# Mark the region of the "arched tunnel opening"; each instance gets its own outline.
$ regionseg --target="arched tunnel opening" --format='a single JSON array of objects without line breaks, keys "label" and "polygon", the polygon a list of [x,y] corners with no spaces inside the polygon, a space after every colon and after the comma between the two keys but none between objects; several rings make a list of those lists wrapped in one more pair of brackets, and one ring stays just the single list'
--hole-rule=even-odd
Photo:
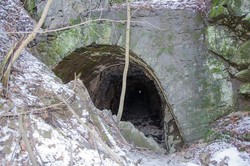
[{"label": "arched tunnel opening", "polygon": [[[161,88],[157,79],[154,75],[150,67],[149,67],[139,58],[132,52],[130,52],[130,64],[127,77],[127,81],[126,92],[123,115],[121,120],[130,122],[147,137],[153,137],[158,144],[168,150],[174,147],[175,151],[183,145],[183,141],[177,126],[172,115],[171,114],[168,107]],[[122,78],[124,66],[124,49],[118,46],[102,45],[90,45],[90,46],[77,49],[60,61],[53,70],[56,74],[58,76],[66,83],[74,79],[74,73],[80,76],[81,79],[88,90],[91,98],[96,107],[101,110],[106,109],[111,110],[112,114],[117,115],[119,104],[122,85]]]},{"label": "arched tunnel opening", "polygon": [[[150,136],[154,138],[158,143],[164,145],[163,122],[163,104],[153,81],[147,77],[144,71],[133,64],[131,64],[128,73],[127,79],[126,94],[125,98],[123,115],[121,121],[130,121],[134,126],[145,134],[145,136]],[[122,77],[124,65],[121,65],[108,68],[99,73],[98,77],[92,80],[91,85],[98,85],[89,88],[92,98],[97,108],[101,109],[107,109],[111,110],[114,115],[117,115],[118,110],[119,106],[120,97],[122,86]],[[148,127],[151,126],[151,128]]]}]

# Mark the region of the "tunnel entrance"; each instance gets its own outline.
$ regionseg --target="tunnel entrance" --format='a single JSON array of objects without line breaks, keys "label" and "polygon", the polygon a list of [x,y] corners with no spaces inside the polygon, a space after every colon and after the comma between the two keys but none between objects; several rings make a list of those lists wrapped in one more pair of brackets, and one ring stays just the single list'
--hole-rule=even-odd
[{"label": "tunnel entrance", "polygon": [[[140,59],[134,53],[130,52],[130,64],[128,72],[126,94],[123,115],[121,120],[130,122],[147,137],[153,137],[156,142],[162,147],[163,147],[169,151],[174,151],[181,147],[184,143],[174,119],[170,112],[165,98],[161,88],[157,79],[150,68]],[[66,83],[74,79],[74,73],[80,76],[81,79],[88,90],[91,98],[96,107],[101,110],[106,109],[111,110],[112,114],[116,115],[118,110],[122,84],[122,77],[124,66],[124,49],[118,46],[102,45],[90,45],[90,46],[78,49],[73,52],[66,57],[52,70]]]},{"label": "tunnel entrance", "polygon": [[[126,93],[122,121],[130,121],[138,129],[146,135],[144,136],[153,137],[160,145],[164,146],[163,117],[163,104],[160,97],[155,85],[154,81],[148,78],[144,71],[140,68],[138,68],[135,64],[131,64],[128,72]],[[124,65],[123,64],[108,68],[99,73],[97,77],[92,80],[90,84],[95,86],[89,86],[90,93],[95,104],[97,108],[102,109],[107,109],[111,110],[114,115],[117,115],[118,110],[119,106],[120,97],[122,86],[122,77]]]}]

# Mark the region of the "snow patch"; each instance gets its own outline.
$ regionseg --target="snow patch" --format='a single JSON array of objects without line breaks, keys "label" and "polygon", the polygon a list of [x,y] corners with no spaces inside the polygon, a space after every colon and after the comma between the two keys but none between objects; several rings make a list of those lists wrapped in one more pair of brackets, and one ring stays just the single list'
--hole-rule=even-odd
[{"label": "snow patch", "polygon": [[[205,8],[205,2],[202,0],[154,0],[150,1],[138,1],[131,3],[131,7],[134,8],[151,9],[174,9],[172,10],[179,9],[183,10],[185,9],[195,11],[203,11]],[[123,4],[123,7],[127,6],[125,5],[127,4]],[[119,7],[119,5],[115,6],[118,7]]]},{"label": "snow patch", "polygon": [[[249,161],[250,163],[249,156],[247,159],[247,155],[249,154],[244,153],[240,153],[235,147],[231,147],[229,148],[223,149],[217,152],[212,156],[211,161],[216,161],[216,165],[223,162],[225,165],[225,163],[229,166],[249,166]],[[209,164],[212,166],[215,164]]]}]

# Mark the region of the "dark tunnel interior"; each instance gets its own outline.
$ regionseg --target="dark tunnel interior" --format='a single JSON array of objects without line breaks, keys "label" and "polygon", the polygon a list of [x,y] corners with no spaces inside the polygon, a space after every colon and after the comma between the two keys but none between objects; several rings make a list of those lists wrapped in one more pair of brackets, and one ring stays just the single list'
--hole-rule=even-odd
[{"label": "dark tunnel interior", "polygon": [[[153,81],[147,77],[145,73],[142,69],[132,65],[129,69],[127,79],[126,95],[125,98],[123,115],[121,120],[126,121],[130,121],[138,129],[142,132],[147,136],[152,137],[160,144],[164,144],[163,139],[164,135],[163,130],[163,110],[160,96]],[[123,64],[118,66],[108,68],[99,73],[97,77],[90,82],[89,85],[90,94],[97,108],[101,109],[110,109],[115,116],[118,112],[121,90],[122,86],[122,82]],[[86,84],[88,88],[88,83],[86,83]],[[90,86],[92,85],[98,85],[96,86]]]}]

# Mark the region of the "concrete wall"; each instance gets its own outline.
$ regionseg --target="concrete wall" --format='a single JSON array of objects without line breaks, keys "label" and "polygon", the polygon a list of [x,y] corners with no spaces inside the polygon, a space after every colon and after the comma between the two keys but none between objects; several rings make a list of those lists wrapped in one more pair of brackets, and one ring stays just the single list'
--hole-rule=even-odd
[{"label": "concrete wall", "polygon": [[[209,54],[204,46],[204,26],[203,21],[198,12],[187,10],[159,9],[155,10],[151,8],[142,8],[134,13],[132,17],[131,28],[131,50],[149,66],[154,72],[160,82],[172,112],[185,141],[190,143],[204,136],[208,130],[209,123],[223,115],[235,109],[235,99],[232,84],[229,79],[229,76],[222,61],[216,57]],[[75,28],[63,31],[50,33],[46,35],[39,36],[35,45],[32,50],[36,50],[38,57],[48,65],[52,67],[58,63],[64,57],[77,48],[95,44],[101,44],[116,45],[124,47],[125,43],[125,23],[119,20],[126,20],[126,12],[124,8],[116,9],[111,9],[99,11],[93,11],[88,17],[92,19],[103,18],[117,21],[95,21],[85,26]],[[87,20],[86,15],[88,14],[84,13],[79,13],[77,17],[71,19],[71,23],[75,24]],[[62,26],[59,21],[57,26]],[[60,19],[64,19],[65,13]]]}]

